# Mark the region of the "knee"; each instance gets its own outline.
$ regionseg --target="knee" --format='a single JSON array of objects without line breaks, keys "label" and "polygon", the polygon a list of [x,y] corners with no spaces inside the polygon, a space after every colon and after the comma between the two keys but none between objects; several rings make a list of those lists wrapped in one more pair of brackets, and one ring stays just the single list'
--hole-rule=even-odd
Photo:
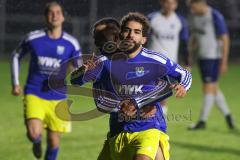
[{"label": "knee", "polygon": [[48,142],[49,147],[54,148],[55,148],[59,147],[60,143],[60,135],[59,134],[56,134],[48,136],[47,140]]},{"label": "knee", "polygon": [[27,136],[31,142],[32,141],[39,139],[40,136],[41,138],[41,132],[39,130],[35,129],[29,129],[27,132]]}]

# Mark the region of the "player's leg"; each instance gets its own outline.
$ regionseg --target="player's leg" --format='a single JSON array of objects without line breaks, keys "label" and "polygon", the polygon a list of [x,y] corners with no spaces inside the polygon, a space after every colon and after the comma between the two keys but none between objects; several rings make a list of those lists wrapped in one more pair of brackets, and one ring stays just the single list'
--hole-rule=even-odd
[{"label": "player's leg", "polygon": [[60,135],[62,135],[58,132],[56,132],[49,130],[47,132],[47,149],[45,155],[45,160],[55,160],[57,159],[57,155],[59,150],[60,142]]},{"label": "player's leg", "polygon": [[41,137],[43,128],[42,121],[38,119],[29,119],[26,121],[27,135],[27,136],[29,139],[33,144],[32,149],[33,153],[36,158],[41,158],[42,153],[41,144]]},{"label": "player's leg", "polygon": [[165,160],[163,153],[160,147],[159,146],[155,159],[153,160]]},{"label": "player's leg", "polygon": [[42,154],[41,143],[41,137],[43,129],[44,110],[43,107],[45,105],[40,98],[34,95],[30,95],[30,94],[24,96],[24,111],[25,121],[27,132],[27,136],[29,139],[33,144],[32,148],[34,156],[37,158],[40,158]]},{"label": "player's leg", "polygon": [[135,156],[133,160],[153,160],[153,159],[146,155],[142,154],[139,154],[135,155]]},{"label": "player's leg", "polygon": [[103,147],[101,151],[98,156],[97,160],[111,160],[110,151],[108,139],[106,140],[105,141]]},{"label": "player's leg", "polygon": [[[46,110],[46,115],[45,122],[47,126],[47,147],[45,155],[45,160],[56,160],[57,155],[59,150],[60,142],[60,137],[61,133],[67,133],[71,131],[71,123],[70,121],[66,121],[61,119],[56,115],[55,110],[57,106],[61,101],[59,100],[51,100],[47,102],[48,104]],[[65,115],[67,115],[67,113],[62,113]]]},{"label": "player's leg", "polygon": [[204,129],[206,124],[207,119],[210,111],[213,106],[215,101],[215,97],[217,88],[217,83],[216,83],[218,76],[218,74],[219,60],[200,60],[199,63],[200,71],[203,84],[203,101],[200,116],[199,121],[194,125],[189,127],[189,129]]},{"label": "player's leg", "polygon": [[215,97],[215,101],[217,106],[223,114],[225,117],[227,124],[230,129],[234,129],[234,124],[233,119],[230,112],[229,107],[225,99],[225,97],[223,93],[221,91],[219,87],[217,87],[217,89]]}]

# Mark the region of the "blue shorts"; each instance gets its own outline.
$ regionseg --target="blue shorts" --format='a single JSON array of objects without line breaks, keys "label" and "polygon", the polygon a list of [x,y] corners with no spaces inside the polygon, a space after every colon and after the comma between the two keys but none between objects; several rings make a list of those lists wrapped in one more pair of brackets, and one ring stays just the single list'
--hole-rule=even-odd
[{"label": "blue shorts", "polygon": [[205,83],[212,83],[217,81],[219,76],[220,59],[207,59],[203,60],[199,60],[199,62],[201,78],[204,84]]}]

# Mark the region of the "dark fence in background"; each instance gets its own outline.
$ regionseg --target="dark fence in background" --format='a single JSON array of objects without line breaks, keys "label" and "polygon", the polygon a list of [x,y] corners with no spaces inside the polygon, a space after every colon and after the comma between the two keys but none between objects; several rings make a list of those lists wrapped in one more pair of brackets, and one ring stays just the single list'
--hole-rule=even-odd
[{"label": "dark fence in background", "polygon": [[[64,26],[64,29],[78,38],[82,47],[84,53],[88,53],[92,50],[91,27],[94,22],[98,19],[107,16],[112,16],[119,19],[125,14],[130,11],[137,11],[146,14],[150,13],[153,11],[159,10],[158,0],[63,0],[61,1],[66,11],[66,22]],[[0,56],[8,57],[21,39],[22,39],[24,35],[30,31],[45,27],[45,23],[43,15],[43,11],[45,4],[50,1],[44,0],[0,0]],[[231,38],[231,58],[234,59],[240,57],[238,53],[240,50],[240,31],[239,33],[240,25],[240,0],[209,0],[209,4],[221,11],[226,19]],[[179,0],[179,5],[178,12],[186,16],[189,11],[186,5],[186,0]]]}]

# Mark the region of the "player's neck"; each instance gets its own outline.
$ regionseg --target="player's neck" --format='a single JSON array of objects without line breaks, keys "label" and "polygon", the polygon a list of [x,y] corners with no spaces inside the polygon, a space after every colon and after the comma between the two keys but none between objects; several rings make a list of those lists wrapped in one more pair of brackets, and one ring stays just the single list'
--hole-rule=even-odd
[{"label": "player's neck", "polygon": [[128,54],[128,58],[134,58],[138,55],[142,48],[142,47],[141,45],[138,49],[130,54]]},{"label": "player's neck", "polygon": [[167,12],[163,10],[161,12],[163,16],[167,17],[166,18],[170,17],[173,13],[174,12]]},{"label": "player's neck", "polygon": [[52,39],[57,39],[61,37],[62,33],[62,28],[60,27],[56,27],[58,28],[49,28],[47,32],[49,37]]}]

